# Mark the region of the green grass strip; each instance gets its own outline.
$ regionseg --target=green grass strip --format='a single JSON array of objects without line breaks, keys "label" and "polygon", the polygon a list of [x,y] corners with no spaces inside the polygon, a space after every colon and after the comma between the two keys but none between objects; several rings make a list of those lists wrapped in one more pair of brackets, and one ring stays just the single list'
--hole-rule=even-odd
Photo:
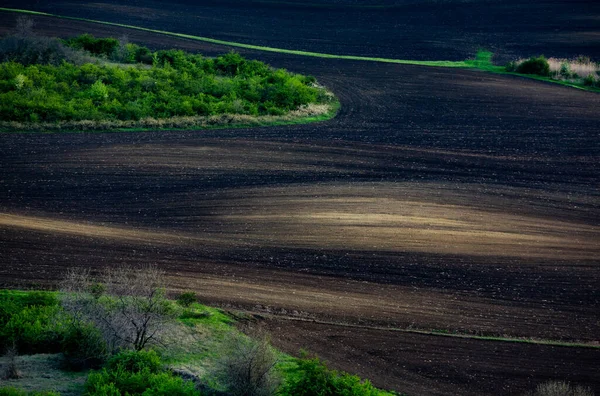
[{"label": "green grass strip", "polygon": [[228,46],[255,50],[313,57],[333,59],[338,59],[381,62],[386,63],[407,64],[425,66],[462,68],[473,67],[471,63],[464,61],[429,61],[407,60],[345,55],[338,55],[270,47],[253,45],[210,38],[147,28],[117,23],[74,17],[64,16],[41,12],[27,10],[6,8],[0,7],[0,11],[13,12],[43,16],[101,24],[132,29],[199,41]]},{"label": "green grass strip", "polygon": [[0,7],[0,11],[12,12],[50,17],[94,23],[143,31],[210,43],[233,47],[263,51],[321,58],[366,61],[436,67],[459,68],[466,68],[475,69],[500,74],[517,76],[561,85],[582,90],[596,92],[600,92],[600,89],[573,84],[565,81],[555,80],[546,77],[509,72],[502,66],[497,66],[492,64],[491,60],[493,53],[487,51],[481,50],[477,53],[475,59],[462,61],[426,61],[393,59],[387,58],[341,55],[286,49],[247,44],[179,33],[152,29],[136,26],[103,21],[74,17],[64,16],[30,10],[6,8]]}]

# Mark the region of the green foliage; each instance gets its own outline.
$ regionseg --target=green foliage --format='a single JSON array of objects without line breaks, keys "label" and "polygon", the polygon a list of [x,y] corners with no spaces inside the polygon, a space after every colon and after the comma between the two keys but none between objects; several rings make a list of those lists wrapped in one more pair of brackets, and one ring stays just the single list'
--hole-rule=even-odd
[{"label": "green foliage", "polygon": [[33,353],[50,353],[60,351],[60,342],[66,328],[66,323],[59,316],[60,309],[57,298],[54,293],[36,291],[28,292],[15,292],[3,289],[0,293],[0,348],[5,348],[14,344],[20,353],[24,354]]},{"label": "green foliage", "polygon": [[560,76],[564,77],[565,78],[571,78],[573,74],[571,70],[570,66],[568,62],[563,62],[560,67],[560,71],[559,72]]},{"label": "green foliage", "polygon": [[[65,62],[55,65],[38,64],[26,66],[21,63],[7,62],[0,64],[0,119],[7,121],[28,122],[47,122],[93,120],[105,120],[138,121],[145,118],[161,119],[185,116],[231,114],[252,115],[282,115],[309,103],[323,103],[331,100],[315,83],[315,78],[293,74],[281,69],[274,70],[262,62],[246,59],[234,52],[211,59],[177,50],[162,50],[153,53],[147,48],[132,44],[120,44],[116,39],[96,39],[88,34],[66,41],[72,46],[115,58],[123,62],[138,64],[128,66],[97,63],[87,63],[80,66]],[[151,64],[151,69],[138,63]]]},{"label": "green foliage", "polygon": [[104,362],[107,352],[107,348],[106,344],[97,328],[90,324],[82,323],[77,323],[70,327],[64,335],[61,344],[61,350],[64,356],[64,361],[66,368],[75,371],[100,367]]},{"label": "green foliage", "polygon": [[47,353],[55,353],[60,352],[61,346],[61,340],[66,328],[66,324],[60,319],[58,314],[61,309],[57,306],[32,306],[25,308],[17,313],[13,314],[2,330],[3,338],[9,343],[14,343],[21,354]]},{"label": "green foliage", "polygon": [[600,79],[599,79],[592,74],[589,74],[588,76],[583,79],[583,83],[585,86],[592,87],[600,87]]},{"label": "green foliage", "polygon": [[88,34],[84,34],[64,41],[66,45],[73,48],[87,51],[95,55],[109,57],[116,51],[119,46],[118,40],[111,38],[96,38],[92,35]]},{"label": "green foliage", "polygon": [[60,396],[60,394],[56,392],[49,391],[39,392],[33,391],[35,392],[28,392],[24,390],[11,387],[2,387],[0,390],[0,396]]},{"label": "green foliage", "polygon": [[91,285],[89,291],[92,296],[96,299],[98,299],[104,295],[106,291],[106,287],[103,283],[96,282]]},{"label": "green foliage", "polygon": [[519,64],[516,68],[516,72],[524,74],[533,74],[543,76],[550,76],[550,67],[548,61],[543,55],[538,57],[532,57],[526,60]]},{"label": "green foliage", "polygon": [[182,379],[163,369],[158,355],[153,351],[123,351],[110,359],[105,368],[100,371],[91,373],[85,385],[85,395],[104,395],[109,396],[117,395],[130,395],[161,396],[174,395],[189,396],[198,395],[193,384]]},{"label": "green foliage", "polygon": [[192,305],[193,303],[197,302],[197,297],[195,293],[193,292],[183,292],[177,299],[177,303],[182,306],[184,307],[188,307]]},{"label": "green foliage", "polygon": [[140,372],[145,370],[153,374],[160,372],[162,367],[160,359],[154,350],[144,351],[145,350],[139,351],[125,350],[110,358],[107,363],[106,368],[110,371],[117,371],[121,369],[128,372]]},{"label": "green foliage", "polygon": [[320,361],[317,357],[310,358],[304,354],[303,358],[298,360],[298,366],[278,394],[283,396],[373,396],[382,394],[367,380],[361,380],[359,377],[329,369],[324,362]]}]

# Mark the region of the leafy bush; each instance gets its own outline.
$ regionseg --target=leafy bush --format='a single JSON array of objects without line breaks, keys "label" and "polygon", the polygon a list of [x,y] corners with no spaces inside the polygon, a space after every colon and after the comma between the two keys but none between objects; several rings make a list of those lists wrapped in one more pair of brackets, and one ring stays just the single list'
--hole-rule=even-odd
[{"label": "leafy bush", "polygon": [[182,306],[184,307],[188,307],[194,303],[197,302],[197,297],[195,293],[193,292],[183,292],[177,299],[177,303]]},{"label": "leafy bush", "polygon": [[516,69],[516,72],[524,74],[533,74],[543,76],[550,76],[550,67],[548,62],[546,58],[542,55],[543,56],[529,58],[518,65]]},{"label": "leafy bush", "polygon": [[303,358],[298,360],[298,367],[285,384],[279,393],[283,396],[335,396],[341,395],[348,396],[359,395],[363,396],[378,395],[382,393],[370,384],[369,380],[361,380],[359,377],[329,369],[324,362],[320,361],[317,357],[310,358],[304,355]]},{"label": "leafy bush", "polygon": [[584,78],[583,82],[585,86],[593,87],[598,86],[600,86],[600,79],[596,78],[593,74],[589,74],[588,76]]},{"label": "leafy bush", "polygon": [[[4,349],[15,344],[19,352],[23,353],[40,350],[49,352],[59,349],[58,343],[61,335],[56,333],[57,329],[54,325],[54,315],[58,310],[58,300],[53,293],[37,291],[23,293],[3,289],[0,293],[0,349]],[[32,345],[25,345],[31,341]]]},{"label": "leafy bush", "polygon": [[57,306],[31,306],[23,309],[19,312],[13,314],[1,331],[4,342],[10,344],[15,344],[20,354],[51,353],[57,353],[61,351],[61,341],[67,325],[60,319],[58,314],[61,309]]},{"label": "leafy bush", "polygon": [[154,350],[146,351],[123,351],[109,359],[106,366],[109,371],[117,371],[121,369],[128,372],[137,372],[146,371],[155,374],[161,371],[161,363],[160,358]]},{"label": "leafy bush", "polygon": [[70,47],[75,49],[84,50],[96,55],[108,57],[112,55],[116,51],[119,46],[119,40],[112,38],[96,38],[92,35],[88,34],[84,34],[67,40],[65,40],[65,44]]},{"label": "leafy bush", "polygon": [[169,395],[192,396],[198,395],[193,384],[182,379],[163,369],[158,355],[153,351],[123,351],[110,359],[103,370],[89,374],[85,387],[85,395],[128,395],[165,396]]},{"label": "leafy bush", "polygon": [[79,322],[68,329],[61,342],[61,350],[64,356],[64,361],[66,368],[76,371],[93,368],[98,368],[103,364],[108,351],[105,343],[98,329],[92,325]]}]

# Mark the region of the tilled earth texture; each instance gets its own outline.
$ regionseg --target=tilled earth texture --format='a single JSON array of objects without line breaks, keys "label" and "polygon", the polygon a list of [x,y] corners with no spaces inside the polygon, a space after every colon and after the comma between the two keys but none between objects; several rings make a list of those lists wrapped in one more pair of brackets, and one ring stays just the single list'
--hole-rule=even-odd
[{"label": "tilled earth texture", "polygon": [[[600,333],[600,213],[599,186],[600,98],[598,94],[521,78],[474,71],[316,58],[243,50],[243,55],[294,71],[313,75],[339,97],[343,108],[335,119],[324,123],[269,128],[112,133],[0,134],[0,282],[3,286],[54,285],[69,267],[99,268],[124,264],[155,264],[167,271],[172,291],[192,289],[206,302],[254,312],[273,333],[274,344],[293,354],[303,347],[319,354],[333,366],[370,378],[377,386],[417,395],[519,395],[548,379],[565,380],[600,390],[600,348],[533,344],[421,334],[414,330],[586,343],[597,347]],[[338,54],[434,60],[467,58],[482,46],[506,58],[535,55],[600,57],[600,7],[592,1],[401,1],[377,2],[345,1],[281,2],[247,1],[150,1],[75,2],[5,1],[5,7],[23,8],[260,45]],[[100,36],[124,36],[154,48],[176,47],[213,56],[230,48],[110,26],[35,16],[37,32],[65,36],[88,32]],[[17,15],[0,11],[0,33],[8,33]]]}]

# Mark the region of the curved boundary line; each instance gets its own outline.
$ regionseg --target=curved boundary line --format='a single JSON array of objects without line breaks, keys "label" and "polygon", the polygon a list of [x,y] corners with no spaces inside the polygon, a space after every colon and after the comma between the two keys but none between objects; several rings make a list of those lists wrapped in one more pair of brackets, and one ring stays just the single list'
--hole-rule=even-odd
[{"label": "curved boundary line", "polygon": [[344,323],[315,319],[311,319],[249,311],[240,311],[251,315],[252,314],[273,319],[278,319],[292,321],[313,323],[318,324],[370,330],[415,334],[429,336],[456,338],[481,341],[499,342],[540,345],[558,347],[600,349],[600,345],[587,343],[541,339],[492,336],[475,335],[455,333],[448,333],[440,331],[378,326],[374,326]]},{"label": "curved boundary line", "polygon": [[43,16],[101,24],[132,29],[182,38],[222,45],[241,48],[264,51],[322,58],[368,61],[426,66],[463,68],[472,67],[474,66],[464,61],[429,61],[407,60],[347,55],[338,55],[322,53],[270,47],[228,41],[210,38],[147,28],[111,22],[74,17],[64,16],[42,12],[20,9],[4,8],[0,7],[0,11],[20,13]]}]

